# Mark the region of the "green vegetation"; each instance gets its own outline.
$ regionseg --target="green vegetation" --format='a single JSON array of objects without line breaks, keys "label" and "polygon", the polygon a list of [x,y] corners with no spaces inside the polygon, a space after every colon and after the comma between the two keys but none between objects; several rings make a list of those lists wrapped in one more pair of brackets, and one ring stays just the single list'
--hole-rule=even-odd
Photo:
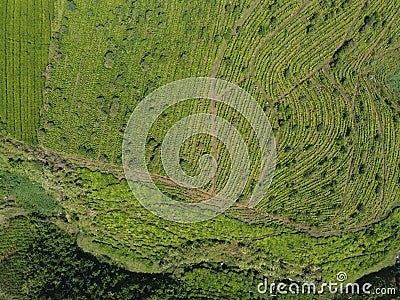
[{"label": "green vegetation", "polygon": [[392,89],[396,90],[396,91],[400,92],[400,70],[399,72],[389,79],[389,83]]},{"label": "green vegetation", "polygon": [[44,87],[44,78],[45,68],[48,63],[48,57],[51,31],[50,27],[54,12],[53,1],[45,0],[34,4],[30,1],[20,0],[14,1],[0,0],[0,31],[1,35],[0,44],[0,133],[31,143],[37,143],[37,131],[39,124],[39,113],[43,103],[42,94]]},{"label": "green vegetation", "polygon": [[[264,213],[287,220],[296,225],[310,227],[322,234],[333,234],[366,226],[385,218],[395,206],[400,196],[398,159],[399,123],[399,106],[396,98],[387,88],[387,82],[370,76],[374,72],[391,74],[398,55],[395,50],[399,43],[395,1],[384,2],[336,1],[326,5],[322,2],[274,1],[214,3],[209,2],[177,1],[165,6],[158,2],[138,1],[134,3],[119,0],[110,5],[99,2],[74,1],[74,8],[64,11],[59,30],[53,33],[53,45],[58,54],[53,55],[40,132],[40,143],[57,151],[79,156],[101,164],[120,165],[122,136],[129,116],[136,104],[157,87],[177,79],[196,76],[214,76],[235,82],[254,95],[269,116],[278,144],[277,168],[274,182],[265,198],[252,214],[253,219]],[[160,146],[167,131],[177,120],[193,113],[213,112],[234,123],[240,132],[245,134],[252,162],[251,179],[257,178],[261,164],[252,128],[231,109],[208,101],[187,101],[171,108],[154,124],[148,143],[147,155],[150,171],[158,176],[165,176],[160,157]],[[221,189],[226,181],[231,159],[222,144],[209,137],[195,136],[181,147],[181,164],[190,175],[199,171],[197,158],[204,153],[217,153],[219,158],[217,180],[204,187],[203,192],[210,194]],[[159,186],[172,197],[186,201],[202,198],[202,194],[194,195],[159,182]],[[249,180],[240,202],[244,203],[250,198],[254,182]]]},{"label": "green vegetation", "polygon": [[55,225],[36,218],[18,217],[10,220],[6,229],[0,232],[1,245],[0,250],[0,299],[7,299],[162,299],[185,299],[185,292],[183,284],[178,282],[170,276],[165,276],[134,273],[129,272],[114,264],[100,261],[92,255],[84,252],[77,246],[75,237],[66,233]]},{"label": "green vegetation", "polygon": [[[22,144],[5,141],[4,152],[0,152],[1,168],[9,169],[18,174],[30,174],[31,178],[43,183],[47,182],[49,188],[64,190],[62,204],[67,213],[67,227],[79,228],[78,243],[84,250],[100,257],[106,257],[134,272],[171,275],[183,282],[187,293],[194,299],[199,295],[212,299],[219,299],[231,291],[232,299],[251,299],[252,295],[249,291],[256,292],[257,285],[265,275],[271,280],[286,278],[324,282],[335,279],[337,272],[345,270],[349,277],[349,281],[354,281],[364,275],[394,264],[399,247],[400,217],[400,210],[396,209],[384,220],[367,228],[338,235],[316,237],[315,233],[304,228],[297,228],[280,220],[272,220],[265,217],[252,218],[251,213],[245,217],[235,208],[229,209],[227,213],[209,221],[191,225],[184,225],[162,220],[145,210],[133,197],[125,180],[121,180],[111,174],[75,166],[52,154],[39,149],[27,147]],[[40,160],[51,162],[51,158],[67,171],[57,172],[54,165],[43,165]],[[21,156],[19,162],[9,162],[8,156]],[[38,158],[33,160],[33,152]]]},{"label": "green vegetation", "polygon": [[33,212],[48,216],[61,211],[61,205],[55,197],[48,194],[39,184],[31,182],[29,178],[25,176],[8,172],[4,172],[0,171],[0,203],[5,202],[9,207],[8,199],[14,200],[16,205],[23,207],[28,212]]},{"label": "green vegetation", "polygon": [[210,66],[217,47],[212,38],[213,28],[204,25],[205,20],[199,17],[199,13],[208,12],[210,20],[216,17],[215,4],[208,2],[177,1],[167,6],[157,1],[141,1],[129,2],[120,0],[109,3],[98,1],[90,2],[82,1],[75,1],[76,9],[64,11],[59,32],[54,32],[52,47],[56,50],[52,60],[50,75],[46,90],[45,104],[40,132],[40,140],[43,145],[59,151],[75,154],[94,160],[121,163],[121,141],[127,120],[135,105],[153,89],[176,78],[204,75],[203,66]]},{"label": "green vegetation", "polygon": [[[262,278],[308,280],[319,283],[334,280],[338,271],[346,271],[350,282],[393,264],[400,247],[400,100],[400,14],[397,1],[306,0],[158,1],[141,0],[127,1],[44,0],[39,3],[1,0],[0,22],[0,149],[0,269],[0,298],[70,298],[173,299],[246,299],[256,298],[255,291]],[[175,199],[191,202],[206,198],[223,188],[233,159],[220,141],[205,135],[197,135],[185,141],[180,150],[181,166],[190,175],[199,173],[198,157],[209,152],[218,157],[217,178],[198,191],[181,188],[168,179],[161,160],[160,149],[166,133],[178,120],[195,113],[213,113],[232,123],[244,137],[250,153],[251,177],[240,199],[222,216],[197,224],[178,224],[160,219],[144,209],[133,196],[124,177],[121,154],[122,139],[129,116],[139,102],[153,90],[175,80],[197,76],[222,78],[238,85],[253,95],[270,119],[277,144],[277,164],[273,182],[265,198],[254,208],[245,207],[260,171],[261,158],[254,130],[235,110],[206,99],[188,100],[171,107],[161,115],[150,131],[146,152],[148,167],[160,189]],[[398,278],[396,267],[392,278]]]}]

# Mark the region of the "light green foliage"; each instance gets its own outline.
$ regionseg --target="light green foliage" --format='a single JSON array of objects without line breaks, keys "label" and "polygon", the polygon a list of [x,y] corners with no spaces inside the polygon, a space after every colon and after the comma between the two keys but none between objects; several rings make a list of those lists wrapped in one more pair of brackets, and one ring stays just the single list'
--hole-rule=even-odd
[{"label": "light green foliage", "polygon": [[[42,144],[58,151],[83,157],[97,163],[121,164],[121,144],[125,125],[136,104],[157,87],[181,78],[199,76],[215,76],[238,84],[253,95],[265,110],[273,127],[277,143],[277,167],[272,185],[257,209],[298,226],[311,227],[313,231],[325,234],[336,234],[345,230],[355,230],[386,217],[400,196],[398,162],[400,158],[398,148],[400,138],[398,100],[387,87],[387,77],[373,74],[394,74],[393,68],[398,64],[398,19],[395,1],[371,2],[342,0],[331,2],[272,1],[246,2],[173,1],[166,5],[160,2],[138,1],[131,3],[125,1],[101,2],[74,1],[74,9],[66,9],[58,31],[53,33],[58,55],[52,55],[52,67],[47,85],[40,138]],[[212,111],[234,124],[245,137],[251,157],[251,177],[239,202],[244,203],[249,199],[259,172],[261,162],[256,138],[249,124],[232,109],[200,99],[179,104],[167,110],[154,125],[149,137],[146,156],[150,172],[165,177],[160,156],[160,146],[167,131],[177,120],[191,114]],[[199,173],[198,157],[205,153],[218,153],[219,161],[217,180],[203,187],[203,192],[211,194],[219,191],[227,180],[232,159],[222,144],[208,137],[198,135],[186,141],[180,150],[182,168],[190,174]],[[199,201],[203,196],[159,181],[159,187],[175,199],[186,201]],[[260,218],[259,212],[251,212],[247,218]]]},{"label": "light green foliage", "polygon": [[213,22],[219,13],[212,2],[175,1],[168,4],[158,1],[114,1],[110,3],[102,1],[89,2],[81,0],[75,2],[77,9],[65,11],[59,34],[55,34],[60,55],[54,57],[45,101],[48,105],[44,108],[40,139],[44,145],[60,151],[75,153],[88,158],[109,162],[121,162],[121,141],[127,119],[137,103],[150,92],[162,84],[184,77],[207,75],[212,62],[208,57],[214,57],[217,47],[211,38],[214,30],[203,22]]},{"label": "light green foliage", "polygon": [[[337,272],[346,271],[350,278],[358,278],[376,265],[392,263],[394,256],[393,250],[399,247],[399,211],[395,210],[388,219],[373,226],[369,229],[361,230],[355,233],[344,233],[338,236],[316,238],[306,234],[301,234],[295,229],[276,221],[259,220],[249,223],[236,218],[235,209],[231,210],[215,219],[192,225],[182,225],[160,219],[147,211],[133,197],[125,180],[120,181],[112,175],[82,168],[65,178],[63,173],[54,178],[50,177],[47,180],[60,182],[66,193],[63,205],[70,215],[69,221],[83,229],[84,248],[98,254],[107,255],[132,270],[144,272],[173,272],[184,275],[183,270],[188,267],[205,262],[216,264],[223,262],[231,266],[237,266],[239,271],[254,270],[271,278],[303,278],[304,274],[311,280],[329,280],[334,278]],[[20,161],[22,169],[38,176],[37,167],[44,172],[45,168],[39,164]],[[189,285],[201,284],[190,280]],[[254,289],[249,280],[248,289]],[[14,154],[11,146],[7,153]],[[20,168],[14,163],[15,172]]]},{"label": "light green foliage", "polygon": [[31,143],[37,143],[37,131],[39,123],[39,114],[43,101],[42,94],[44,86],[44,75],[46,66],[48,62],[48,57],[51,31],[50,26],[54,8],[53,1],[46,0],[35,3],[23,0],[15,1],[1,0],[0,5],[0,86],[0,135],[6,135]]},{"label": "light green foliage", "polygon": [[[54,14],[47,1],[30,9],[26,1],[2,1],[0,20],[1,29],[0,48],[5,53],[0,59],[0,113],[0,132],[30,142],[35,142],[40,107],[43,103],[38,139],[41,145],[62,154],[63,158],[53,153],[4,142],[0,148],[0,166],[23,178],[9,190],[29,211],[55,210],[52,200],[40,202],[42,190],[35,182],[61,199],[69,224],[83,230],[79,236],[80,246],[93,253],[110,257],[131,270],[142,272],[171,272],[184,280],[194,298],[220,296],[229,291],[245,299],[248,290],[256,289],[256,280],[240,281],[254,272],[274,278],[296,278],[310,280],[331,280],[340,271],[345,271],[353,279],[392,263],[395,252],[399,249],[400,151],[400,113],[398,95],[400,18],[397,1],[295,1],[264,0],[260,1],[122,1],[58,0]],[[277,169],[269,192],[256,208],[250,209],[242,206],[250,195],[255,180],[250,180],[239,203],[217,218],[197,224],[185,225],[168,222],[151,214],[134,198],[123,176],[121,165],[121,146],[125,125],[138,102],[156,88],[175,80],[194,76],[212,76],[236,83],[253,95],[268,115],[277,140]],[[213,112],[233,123],[245,137],[251,156],[252,179],[257,177],[261,162],[254,133],[246,122],[232,110],[204,99],[177,104],[162,115],[151,130],[146,151],[149,169],[154,174],[164,176],[160,155],[160,146],[167,131],[178,119],[197,112]],[[203,136],[195,136],[181,147],[182,168],[190,174],[199,172],[197,162],[200,155],[214,151],[220,156],[216,192],[224,184],[232,158],[221,144]],[[203,194],[195,194],[159,180],[158,185],[170,195],[185,201],[197,201]],[[207,268],[190,268],[205,262],[212,264],[227,262],[233,266],[233,273]],[[44,85],[42,76],[49,57],[48,80]],[[5,274],[22,283],[20,275]],[[202,192],[210,192],[213,187],[209,184]],[[46,86],[42,100],[41,86]],[[17,155],[22,159],[11,162]]]},{"label": "light green foliage", "polygon": [[[325,280],[333,280],[338,272],[345,271],[351,279],[357,278],[367,270],[386,259],[389,254],[392,261],[399,246],[400,210],[396,210],[385,220],[369,228],[352,233],[343,233],[337,236],[315,238],[307,234],[301,234],[292,229],[277,222],[254,224],[249,224],[230,217],[233,211],[228,209],[227,214],[202,223],[186,225],[162,220],[148,212],[133,199],[125,181],[117,184],[108,175],[81,170],[80,175],[84,180],[84,186],[95,186],[88,195],[89,200],[88,204],[95,215],[81,219],[82,223],[88,224],[92,227],[91,234],[93,240],[103,243],[106,252],[118,245],[119,251],[113,252],[118,256],[129,256],[133,259],[146,259],[152,267],[160,261],[165,263],[159,270],[180,267],[203,261],[232,261],[244,269],[255,268],[262,273],[277,277],[286,276],[299,276],[309,273],[311,277],[320,276]],[[96,182],[106,181],[113,183],[98,189]],[[139,257],[133,258],[138,255],[128,249],[140,249]]]}]

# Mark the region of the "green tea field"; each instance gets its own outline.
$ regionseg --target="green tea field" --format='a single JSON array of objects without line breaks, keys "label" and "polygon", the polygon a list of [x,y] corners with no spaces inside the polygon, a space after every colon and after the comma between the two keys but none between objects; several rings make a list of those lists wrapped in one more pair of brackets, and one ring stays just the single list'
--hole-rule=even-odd
[{"label": "green tea field", "polygon": [[[378,282],[400,289],[399,255],[400,251],[400,8],[397,0],[372,1],[364,0],[229,0],[219,1],[158,0],[100,1],[66,0],[16,1],[2,0],[0,22],[0,190],[0,267],[9,271],[0,276],[0,297],[46,299],[45,287],[50,286],[48,297],[62,300],[74,281],[70,276],[63,287],[49,272],[74,273],[81,287],[71,288],[73,300],[85,286],[84,280],[75,272],[79,265],[95,265],[87,286],[102,286],[93,299],[268,299],[257,291],[257,285],[265,278],[273,281],[322,283],[335,280],[338,273],[346,272],[346,283],[355,282],[366,275]],[[269,122],[273,139],[273,177],[268,189],[253,206],[249,205],[264,173],[265,157],[262,146],[258,128],[236,108],[210,98],[200,97],[171,104],[156,119],[145,138],[144,157],[150,177],[161,192],[177,202],[195,204],[218,195],[229,184],[231,171],[243,158],[238,146],[231,147],[220,138],[200,132],[187,138],[176,150],[180,168],[192,178],[203,173],[203,155],[210,154],[217,164],[214,176],[201,187],[192,188],[171,178],[163,156],[164,143],[175,124],[197,114],[209,114],[223,119],[238,131],[248,152],[249,168],[247,180],[233,205],[217,217],[198,223],[178,223],[161,218],[145,208],[127,179],[123,145],[131,115],[143,100],[164,86],[188,78],[216,78],[236,85],[251,96]],[[46,276],[23,277],[28,272],[22,263],[30,246],[38,253],[52,246],[52,238],[62,255],[35,261],[46,269],[46,260],[69,258],[68,272],[50,268]],[[329,295],[278,295],[279,299],[346,299]],[[31,245],[42,232],[47,238],[42,247]],[[20,229],[22,238],[16,250],[10,246]],[[394,274],[379,281],[375,274]],[[60,232],[60,239],[53,238],[53,232]],[[393,272],[379,270],[393,267]],[[376,294],[367,299],[380,299]]]}]

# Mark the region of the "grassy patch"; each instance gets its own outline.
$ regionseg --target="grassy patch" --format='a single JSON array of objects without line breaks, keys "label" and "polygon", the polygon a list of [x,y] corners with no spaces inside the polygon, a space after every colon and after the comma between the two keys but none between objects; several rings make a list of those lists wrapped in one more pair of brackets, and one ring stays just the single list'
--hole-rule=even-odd
[{"label": "grassy patch", "polygon": [[11,173],[6,171],[0,171],[0,193],[1,201],[5,203],[9,201],[14,201],[19,206],[24,208],[28,213],[38,213],[44,215],[51,215],[57,212],[60,212],[62,208],[58,200],[53,196],[47,193],[40,184],[33,182],[26,176],[15,173]]},{"label": "grassy patch", "polygon": [[400,92],[400,70],[398,73],[394,75],[389,79],[389,83],[390,87],[398,92]]}]

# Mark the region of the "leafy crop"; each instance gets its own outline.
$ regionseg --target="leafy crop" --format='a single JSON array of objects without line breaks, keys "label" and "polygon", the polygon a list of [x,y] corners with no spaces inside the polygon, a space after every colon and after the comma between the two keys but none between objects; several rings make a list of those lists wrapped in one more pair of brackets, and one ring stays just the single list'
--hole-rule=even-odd
[{"label": "leafy crop", "polygon": [[[346,0],[330,2],[266,1],[215,3],[208,2],[164,5],[139,1],[132,3],[118,1],[110,5],[99,2],[74,1],[76,7],[65,11],[58,32],[53,33],[59,55],[52,57],[52,67],[47,85],[40,138],[42,144],[57,151],[79,156],[96,163],[120,164],[122,135],[130,114],[138,102],[157,87],[180,78],[198,76],[216,76],[238,84],[251,93],[265,110],[274,129],[278,150],[275,179],[266,196],[252,213],[252,219],[268,214],[297,225],[309,227],[322,234],[333,234],[366,226],[385,218],[395,206],[400,194],[399,183],[400,177],[398,143],[400,138],[398,129],[399,107],[395,94],[388,89],[389,74],[394,75],[398,64],[398,12],[395,0],[384,3]],[[251,160],[251,177],[239,202],[239,206],[249,200],[261,162],[252,128],[234,110],[206,100],[184,102],[167,110],[154,125],[148,140],[147,156],[149,169],[155,176],[165,176],[160,156],[160,146],[167,130],[178,120],[191,114],[205,112],[214,113],[233,123],[247,142]],[[209,137],[196,136],[184,143],[180,151],[182,168],[190,174],[199,173],[198,158],[205,153],[214,153],[220,159],[216,178],[197,195],[160,182],[159,187],[172,197],[186,201],[204,198],[203,192],[210,194],[221,189],[226,181],[232,158],[222,144]]]},{"label": "leafy crop", "polygon": [[0,5],[0,30],[1,34],[0,45],[0,134],[6,134],[15,138],[31,143],[37,142],[37,132],[39,124],[39,113],[43,103],[42,94],[44,86],[44,78],[45,68],[48,63],[48,59],[51,30],[51,21],[54,11],[53,1],[41,1],[34,5],[29,1],[13,1],[1,0]]},{"label": "leafy crop", "polygon": [[[7,159],[3,159],[3,167],[18,173],[28,172],[36,181],[52,183],[48,186],[53,188],[55,181],[64,192],[62,203],[69,225],[81,229],[78,237],[79,245],[87,251],[100,256],[109,257],[134,272],[173,274],[185,282],[191,293],[209,295],[223,293],[225,289],[244,289],[243,283],[235,283],[238,278],[246,278],[246,290],[255,291],[258,281],[264,276],[271,278],[293,278],[319,282],[333,280],[338,272],[345,270],[351,280],[377,270],[376,266],[392,265],[398,249],[400,216],[400,209],[393,210],[388,218],[371,226],[356,231],[327,236],[320,236],[306,228],[298,228],[279,219],[272,220],[264,217],[254,218],[251,212],[246,216],[236,208],[231,208],[223,215],[211,220],[197,224],[179,224],[161,219],[144,209],[137,200],[133,198],[127,183],[110,174],[85,168],[71,168],[69,172],[49,172],[53,166],[45,166],[40,163],[23,159],[18,163],[13,162],[11,167]],[[222,272],[226,266],[232,274],[225,276],[227,287],[214,281],[219,277],[208,273]],[[28,150],[14,148],[7,142],[7,154],[3,152],[0,156],[20,154]],[[209,278],[208,292],[196,290],[202,283],[202,276]]]},{"label": "leafy crop", "polygon": [[[400,151],[399,53],[400,39],[400,13],[397,1],[306,0],[182,1],[106,1],[60,0],[32,5],[26,1],[3,1],[0,19],[0,50],[5,54],[0,57],[0,134],[41,145],[33,147],[8,139],[2,139],[0,149],[1,207],[0,224],[6,226],[9,218],[34,212],[50,215],[61,210],[65,212],[66,226],[79,229],[78,242],[80,247],[99,256],[109,257],[131,271],[143,273],[170,273],[184,281],[190,296],[209,297],[235,291],[241,298],[250,297],[244,289],[252,290],[260,276],[320,281],[333,279],[337,272],[346,271],[352,280],[391,264],[399,248]],[[199,172],[198,158],[206,152],[218,157],[217,179],[196,192],[180,188],[167,179],[160,155],[160,147],[168,129],[180,119],[195,113],[213,113],[232,123],[244,137],[250,153],[251,177],[237,203],[219,217],[200,224],[182,225],[160,219],[145,210],[133,196],[124,178],[121,153],[122,136],[130,115],[138,103],[153,90],[174,80],[199,76],[222,78],[238,85],[253,95],[270,120],[277,144],[277,162],[273,183],[264,198],[255,208],[246,207],[260,169],[261,158],[252,127],[235,110],[206,99],[188,100],[170,108],[155,122],[147,141],[146,156],[148,167],[160,189],[173,198],[184,201],[197,201],[218,191],[226,182],[228,171],[234,159],[219,141],[204,135],[197,135],[187,140],[179,150],[182,168],[191,176]],[[3,275],[22,285],[22,275],[12,271]],[[18,220],[15,230],[29,237],[27,228]],[[226,274],[221,265],[230,265],[233,271]],[[23,260],[15,259],[6,263],[21,265]],[[50,274],[43,281],[55,279]]]}]

